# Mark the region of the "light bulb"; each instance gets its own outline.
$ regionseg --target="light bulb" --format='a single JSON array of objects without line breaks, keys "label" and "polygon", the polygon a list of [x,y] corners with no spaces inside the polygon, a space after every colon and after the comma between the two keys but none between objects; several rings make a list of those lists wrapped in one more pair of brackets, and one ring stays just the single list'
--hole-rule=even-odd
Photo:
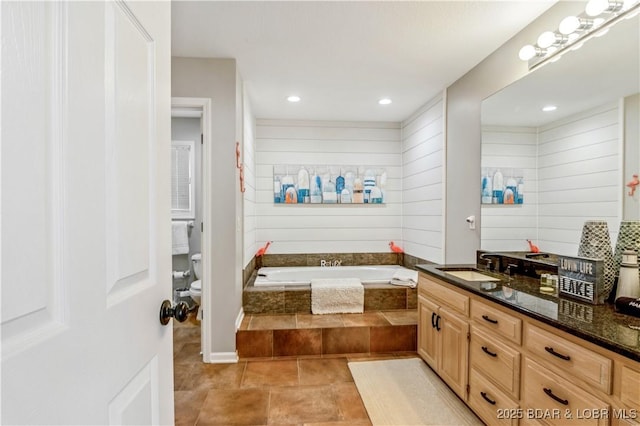
[{"label": "light bulb", "polygon": [[293,103],[298,102],[302,99],[298,96],[294,95],[290,96],[288,96],[287,99],[288,101]]},{"label": "light bulb", "polygon": [[557,106],[553,105],[547,105],[542,108],[542,111],[547,112],[555,111],[557,108]]},{"label": "light bulb", "polygon": [[520,49],[519,54],[519,58],[524,61],[527,61],[531,59],[536,56],[537,52],[536,48],[532,45],[525,45]]},{"label": "light bulb", "polygon": [[562,20],[559,26],[559,31],[563,34],[568,35],[576,31],[580,26],[580,19],[575,16],[568,16]]},{"label": "light bulb", "polygon": [[539,37],[537,41],[538,46],[542,48],[547,48],[553,45],[556,41],[556,37],[555,33],[550,31],[547,31],[542,33]]},{"label": "light bulb", "polygon": [[392,100],[388,98],[384,98],[382,99],[381,99],[377,102],[381,105],[387,105],[392,103]]},{"label": "light bulb", "polygon": [[588,16],[597,16],[603,13],[609,6],[609,0],[589,0],[586,6],[585,10]]}]

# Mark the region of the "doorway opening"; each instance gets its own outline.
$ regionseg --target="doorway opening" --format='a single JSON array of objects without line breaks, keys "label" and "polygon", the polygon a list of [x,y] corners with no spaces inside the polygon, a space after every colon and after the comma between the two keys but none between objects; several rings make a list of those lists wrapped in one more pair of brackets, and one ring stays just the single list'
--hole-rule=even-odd
[{"label": "doorway opening", "polygon": [[[179,331],[189,333],[194,343],[184,346],[183,350],[196,351],[200,353],[182,354],[190,357],[199,356],[205,362],[210,362],[211,346],[209,336],[210,313],[207,308],[210,282],[209,241],[206,224],[210,222],[209,194],[210,148],[210,119],[211,104],[210,99],[200,98],[172,98],[171,121],[172,125],[171,160],[172,248],[173,294],[174,302],[185,302],[190,307],[189,328]],[[199,330],[199,335],[194,335],[194,330]],[[179,325],[173,330],[177,332]],[[199,345],[194,344],[199,339]],[[174,347],[174,353],[179,348]]]}]

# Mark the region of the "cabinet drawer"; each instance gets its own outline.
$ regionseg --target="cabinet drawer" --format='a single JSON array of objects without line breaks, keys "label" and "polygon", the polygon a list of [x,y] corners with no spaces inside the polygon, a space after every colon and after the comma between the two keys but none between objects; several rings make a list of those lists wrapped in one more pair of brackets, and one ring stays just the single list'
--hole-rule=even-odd
[{"label": "cabinet drawer", "polygon": [[423,276],[420,276],[419,281],[418,292],[427,298],[431,300],[435,299],[439,305],[448,307],[465,316],[468,316],[469,312],[469,297],[446,287]]},{"label": "cabinet drawer", "polygon": [[606,425],[610,422],[607,416],[599,416],[598,413],[610,413],[610,405],[574,385],[567,378],[563,378],[530,359],[526,358],[524,362],[523,404],[525,413],[533,412],[528,416],[542,419],[547,423],[553,425],[565,425],[569,424],[584,425]]},{"label": "cabinet drawer", "polygon": [[519,395],[520,373],[520,353],[487,334],[474,325],[471,332],[470,359],[471,368],[478,370],[491,379],[513,398],[518,399]]},{"label": "cabinet drawer", "polygon": [[522,320],[502,311],[494,308],[482,302],[475,300],[471,300],[471,318],[481,325],[491,330],[501,336],[519,345],[521,344],[522,336]]},{"label": "cabinet drawer", "polygon": [[522,412],[519,408],[518,404],[511,399],[488,380],[477,370],[473,368],[470,370],[469,383],[469,405],[480,418],[488,425],[510,425],[514,426],[518,424],[518,418],[522,416]]},{"label": "cabinet drawer", "polygon": [[525,327],[525,345],[528,350],[544,360],[556,366],[565,372],[609,394],[611,393],[612,361],[605,357],[579,345],[568,341],[554,334],[527,323]]}]

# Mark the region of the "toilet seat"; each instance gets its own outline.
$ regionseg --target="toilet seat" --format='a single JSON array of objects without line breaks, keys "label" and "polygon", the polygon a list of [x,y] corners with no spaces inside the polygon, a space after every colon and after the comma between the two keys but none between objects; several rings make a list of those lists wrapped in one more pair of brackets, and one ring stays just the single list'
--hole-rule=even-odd
[{"label": "toilet seat", "polygon": [[201,292],[201,280],[195,280],[197,281],[193,281],[190,286],[190,289],[199,292]]}]

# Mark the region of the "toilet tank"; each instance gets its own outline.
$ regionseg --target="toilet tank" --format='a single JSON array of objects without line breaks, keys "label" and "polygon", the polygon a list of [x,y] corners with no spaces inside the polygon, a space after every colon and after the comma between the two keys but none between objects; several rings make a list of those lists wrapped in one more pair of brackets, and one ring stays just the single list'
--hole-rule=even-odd
[{"label": "toilet tank", "polygon": [[201,277],[201,255],[200,253],[196,253],[191,256],[195,278],[196,279],[200,279]]}]

